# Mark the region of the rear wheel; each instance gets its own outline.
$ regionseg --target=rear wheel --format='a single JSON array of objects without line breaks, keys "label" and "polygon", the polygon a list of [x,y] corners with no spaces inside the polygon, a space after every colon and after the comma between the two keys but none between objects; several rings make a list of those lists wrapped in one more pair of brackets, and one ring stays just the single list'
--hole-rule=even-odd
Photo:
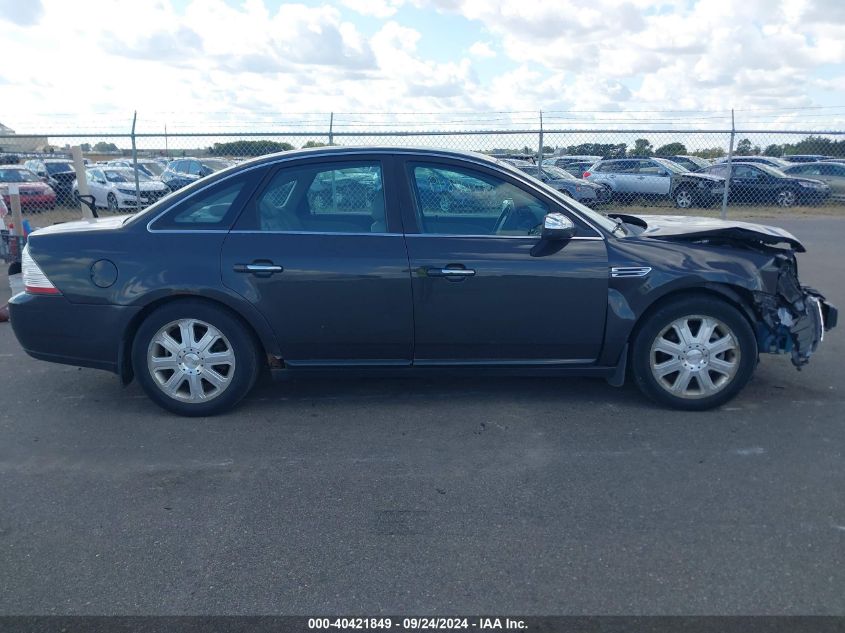
[{"label": "rear wheel", "polygon": [[257,347],[246,327],[235,317],[225,310],[203,301],[186,300],[167,304],[150,314],[141,325],[133,342],[132,357],[134,372],[148,396],[162,407],[177,414],[189,416],[205,416],[217,414],[234,406],[250,391],[257,377],[259,368]]},{"label": "rear wheel", "polygon": [[661,404],[684,410],[706,410],[723,404],[735,396],[750,379],[757,361],[757,346],[752,328],[743,315],[734,307],[720,300],[702,297],[681,299],[667,303],[648,316],[634,339],[631,362],[636,383],[646,395]]}]

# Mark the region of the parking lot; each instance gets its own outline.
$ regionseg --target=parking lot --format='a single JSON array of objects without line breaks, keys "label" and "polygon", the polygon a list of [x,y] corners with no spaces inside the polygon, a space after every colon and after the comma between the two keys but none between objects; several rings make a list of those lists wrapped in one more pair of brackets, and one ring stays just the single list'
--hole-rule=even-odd
[{"label": "parking lot", "polygon": [[[650,405],[632,385],[616,390],[600,380],[507,378],[315,379],[260,385],[236,411],[213,419],[186,419],[165,414],[146,399],[136,384],[124,389],[112,374],[33,361],[21,351],[7,323],[0,325],[0,614],[377,614],[381,613],[660,614],[845,614],[845,494],[845,394],[842,371],[845,343],[841,327],[830,334],[809,366],[798,373],[786,357],[764,356],[751,384],[730,405],[713,412],[683,414]],[[803,217],[791,220],[769,219],[804,239],[809,252],[800,257],[801,280],[822,290],[834,304],[845,307],[845,218]]]}]

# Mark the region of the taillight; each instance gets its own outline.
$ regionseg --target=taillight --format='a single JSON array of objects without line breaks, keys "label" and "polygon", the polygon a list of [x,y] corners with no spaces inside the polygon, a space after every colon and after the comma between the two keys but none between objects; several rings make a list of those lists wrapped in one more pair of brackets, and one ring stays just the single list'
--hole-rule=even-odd
[{"label": "taillight", "polygon": [[45,294],[56,295],[61,294],[60,292],[47,277],[39,267],[31,256],[27,245],[22,252],[21,265],[25,292],[32,294]]},{"label": "taillight", "polygon": [[592,173],[588,171],[584,171],[582,175],[582,178],[588,178],[591,174]]}]

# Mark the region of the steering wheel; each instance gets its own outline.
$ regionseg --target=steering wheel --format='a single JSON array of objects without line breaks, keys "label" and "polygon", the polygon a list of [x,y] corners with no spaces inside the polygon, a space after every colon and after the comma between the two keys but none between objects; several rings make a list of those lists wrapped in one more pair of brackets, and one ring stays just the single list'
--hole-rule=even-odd
[{"label": "steering wheel", "polygon": [[502,201],[502,210],[494,228],[494,234],[499,234],[504,228],[510,217],[511,213],[515,210],[515,206],[513,200],[508,198]]}]

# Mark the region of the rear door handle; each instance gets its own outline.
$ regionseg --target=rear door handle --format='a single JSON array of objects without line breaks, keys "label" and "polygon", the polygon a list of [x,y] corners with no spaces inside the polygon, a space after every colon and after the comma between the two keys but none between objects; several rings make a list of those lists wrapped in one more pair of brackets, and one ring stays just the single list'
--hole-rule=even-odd
[{"label": "rear door handle", "polygon": [[248,264],[235,264],[233,268],[234,271],[240,273],[249,273],[258,275],[269,276],[275,273],[280,273],[284,271],[283,266],[274,264],[269,262],[255,262]]}]

